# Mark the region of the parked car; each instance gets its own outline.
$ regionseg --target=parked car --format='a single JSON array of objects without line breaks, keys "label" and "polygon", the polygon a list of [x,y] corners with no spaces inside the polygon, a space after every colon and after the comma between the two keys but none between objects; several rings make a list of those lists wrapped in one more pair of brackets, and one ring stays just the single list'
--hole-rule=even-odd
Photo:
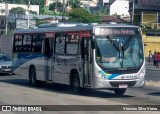
[{"label": "parked car", "polygon": [[12,61],[8,55],[4,54],[0,54],[0,73],[11,73],[12,75]]}]

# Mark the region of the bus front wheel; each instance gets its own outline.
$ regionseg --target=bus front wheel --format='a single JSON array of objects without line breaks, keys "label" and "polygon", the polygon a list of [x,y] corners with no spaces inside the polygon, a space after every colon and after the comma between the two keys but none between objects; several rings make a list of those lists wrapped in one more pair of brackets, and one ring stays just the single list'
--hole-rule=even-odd
[{"label": "bus front wheel", "polygon": [[36,75],[36,71],[35,68],[31,68],[29,72],[29,81],[30,85],[35,86],[37,85]]},{"label": "bus front wheel", "polygon": [[119,95],[123,95],[125,93],[126,89],[127,88],[118,88],[114,89],[115,94]]},{"label": "bus front wheel", "polygon": [[72,92],[76,94],[80,92],[80,82],[78,74],[74,74],[74,75],[71,80],[71,84]]}]

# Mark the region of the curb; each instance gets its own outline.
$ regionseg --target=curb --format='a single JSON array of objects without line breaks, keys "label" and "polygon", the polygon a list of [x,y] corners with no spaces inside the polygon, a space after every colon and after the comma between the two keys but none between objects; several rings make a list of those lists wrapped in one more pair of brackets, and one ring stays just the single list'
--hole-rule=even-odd
[{"label": "curb", "polygon": [[148,68],[145,70],[149,70],[160,71],[160,70],[152,69]]},{"label": "curb", "polygon": [[148,80],[150,81],[145,81],[145,85],[150,86],[160,87],[160,81],[156,81]]},{"label": "curb", "polygon": [[160,69],[158,69],[146,68],[146,70],[151,70],[156,71],[160,71]]}]

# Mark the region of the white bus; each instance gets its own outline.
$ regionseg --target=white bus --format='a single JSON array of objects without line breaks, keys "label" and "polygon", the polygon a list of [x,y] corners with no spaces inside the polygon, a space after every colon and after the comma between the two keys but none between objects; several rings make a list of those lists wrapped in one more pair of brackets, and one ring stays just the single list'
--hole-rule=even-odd
[{"label": "white bus", "polygon": [[141,30],[138,26],[128,25],[115,24],[95,25],[77,25],[57,24],[57,26],[41,27],[42,28],[23,30],[18,30],[14,33],[13,48],[13,61],[14,73],[18,75],[24,76],[29,79],[29,83],[33,85],[42,84],[45,82],[50,82],[62,84],[71,85],[73,92],[79,92],[80,88],[83,87],[96,89],[101,88],[112,90],[117,94],[123,95],[128,87],[143,87],[145,83],[145,66],[144,47],[142,39],[142,35]]}]

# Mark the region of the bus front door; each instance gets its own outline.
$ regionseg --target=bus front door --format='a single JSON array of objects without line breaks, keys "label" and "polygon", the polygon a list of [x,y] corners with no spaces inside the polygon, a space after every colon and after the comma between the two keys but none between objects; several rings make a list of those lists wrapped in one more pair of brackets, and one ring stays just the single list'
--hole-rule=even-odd
[{"label": "bus front door", "polygon": [[52,59],[53,49],[53,39],[46,38],[45,41],[45,47],[44,45],[45,49],[45,75],[46,81],[52,81],[52,61],[51,57]]},{"label": "bus front door", "polygon": [[91,71],[91,59],[90,61],[91,55],[90,57],[91,53],[91,40],[88,38],[83,38],[82,43],[82,52],[83,66],[83,85],[86,86],[90,86],[91,84],[91,79],[90,75]]}]

